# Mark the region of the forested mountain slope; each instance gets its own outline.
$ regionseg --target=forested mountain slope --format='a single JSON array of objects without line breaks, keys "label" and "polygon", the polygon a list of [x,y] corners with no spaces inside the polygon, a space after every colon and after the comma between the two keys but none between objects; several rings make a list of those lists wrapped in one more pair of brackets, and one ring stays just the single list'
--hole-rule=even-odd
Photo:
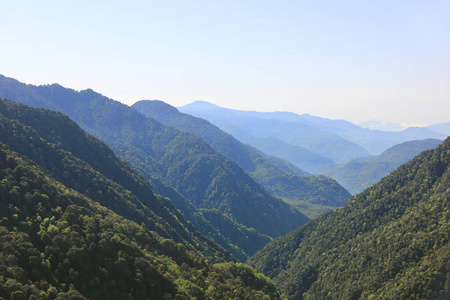
[{"label": "forested mountain slope", "polygon": [[237,164],[216,152],[200,138],[163,125],[158,122],[139,113],[134,109],[89,90],[79,92],[56,85],[39,86],[27,85],[10,78],[0,77],[0,95],[4,95],[16,101],[47,107],[51,103],[54,108],[70,116],[84,129],[105,141],[118,155],[130,163],[149,179],[156,177],[174,188],[199,208],[214,209],[227,214],[233,221],[255,229],[258,233],[273,236],[282,235],[305,223],[309,219],[279,199],[272,196],[260,185],[246,174]]},{"label": "forested mountain slope", "polygon": [[[278,299],[279,295],[270,281],[243,264],[231,262],[213,264],[197,250],[191,250],[181,244],[160,236],[145,225],[130,221],[101,206],[98,202],[58,182],[33,162],[10,150],[0,142],[0,279],[0,297],[7,299],[202,299],[210,298],[219,299],[229,298]],[[55,164],[66,164],[56,157]]]},{"label": "forested mountain slope", "polygon": [[410,141],[391,147],[378,156],[371,156],[352,160],[344,164],[338,165],[332,168],[328,168],[320,171],[320,173],[334,178],[354,195],[362,191],[369,186],[376,183],[383,177],[387,175],[401,164],[405,163],[423,151],[436,148],[443,140],[431,139],[425,139],[427,140]]},{"label": "forested mountain slope", "polygon": [[205,120],[179,112],[176,108],[169,105],[161,101],[147,101],[136,102],[132,107],[148,116],[153,118],[167,126],[172,126],[184,131],[194,134],[200,137],[213,147],[217,151],[225,155],[236,162],[255,179],[271,192],[276,195],[287,199],[294,203],[302,201],[312,204],[336,207],[343,206],[350,199],[350,194],[332,179],[323,177],[311,176],[287,162],[277,158],[268,156],[250,146],[244,144]]},{"label": "forested mountain slope", "polygon": [[149,229],[156,232],[161,236],[185,244],[187,248],[199,251],[213,259],[226,260],[231,259],[230,255],[217,245],[205,238],[189,223],[185,221],[183,216],[168,199],[154,195],[150,183],[120,160],[114,154],[105,144],[94,137],[82,131],[80,127],[66,116],[56,112],[45,109],[38,109],[0,99],[0,141],[8,146],[14,151],[26,156],[51,173],[54,178],[68,187],[94,199],[102,205],[112,210],[117,214],[144,225]]},{"label": "forested mountain slope", "polygon": [[345,207],[326,214],[312,221],[293,232],[272,242],[250,259],[250,264],[274,279],[285,292],[293,299],[450,299],[450,137],[434,150],[425,151],[409,162],[401,166],[378,183],[352,198]]},{"label": "forested mountain slope", "polygon": [[[43,109],[38,109],[0,99],[0,123],[3,127],[0,131],[0,141],[9,145],[14,150],[28,156],[53,173],[58,180],[73,188],[74,179],[82,177],[83,187],[77,183],[78,188],[82,187],[88,194],[100,192],[105,206],[110,207],[114,204],[116,213],[132,218],[139,217],[135,221],[143,222],[142,217],[136,209],[143,205],[162,214],[159,218],[163,217],[167,209],[163,206],[169,206],[171,210],[176,211],[169,201],[162,199],[155,201],[150,183],[128,167],[126,163],[118,159],[109,147],[102,142],[85,132],[74,122],[62,114]],[[192,222],[201,233],[217,242],[239,259],[244,260],[271,240],[268,236],[261,235],[253,231],[249,234],[249,229],[235,224],[238,228],[233,236],[225,238],[220,231],[221,227],[212,226],[208,220],[188,201],[180,194],[157,179],[153,177],[153,187],[174,202],[188,220]],[[128,198],[126,203],[114,202],[110,198],[123,200],[123,196],[111,194],[112,188],[100,187],[94,183],[100,180],[102,182],[112,180],[131,192],[141,200],[134,197]],[[56,157],[64,157],[65,164],[54,164]],[[245,241],[242,236],[251,236],[250,241]],[[167,222],[172,219],[170,214],[163,222]],[[137,205],[125,205],[131,202],[136,201]],[[162,235],[177,240],[174,236]],[[192,235],[181,229],[181,233]],[[201,245],[198,240],[193,243]],[[181,219],[179,214],[174,218]],[[57,145],[57,149],[50,144]]]},{"label": "forested mountain slope", "polygon": [[246,171],[250,173],[258,172],[259,168],[266,172],[263,165],[268,165],[277,170],[299,175],[311,175],[306,172],[283,160],[265,155],[256,149],[242,143],[209,122],[203,119],[179,112],[178,109],[162,101],[156,100],[143,100],[137,102],[131,106],[143,114],[156,120],[165,125],[175,127],[183,131],[194,134],[202,138],[216,150],[230,158],[236,162]]}]

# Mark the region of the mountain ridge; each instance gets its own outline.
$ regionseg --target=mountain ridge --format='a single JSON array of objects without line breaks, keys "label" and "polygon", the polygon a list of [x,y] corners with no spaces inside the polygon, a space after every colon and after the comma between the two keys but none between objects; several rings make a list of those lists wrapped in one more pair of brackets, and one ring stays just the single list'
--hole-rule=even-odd
[{"label": "mountain ridge", "polygon": [[[372,130],[364,128],[345,120],[335,120],[313,116],[309,114],[304,114],[300,115],[290,112],[263,112],[247,111],[249,112],[221,108],[218,106],[206,105],[205,102],[195,102],[195,105],[189,104],[179,108],[183,111],[191,109],[191,113],[198,109],[206,117],[206,112],[219,111],[223,113],[224,109],[238,114],[267,119],[275,119],[311,126],[317,129],[322,130],[336,134],[350,142],[355,143],[369,151],[372,155],[376,155],[393,146],[400,143],[411,140],[417,140],[429,138],[444,139],[450,134],[447,130],[445,134],[434,132],[429,130],[430,126],[426,128],[420,127],[409,127],[400,131],[390,131]],[[356,158],[357,156],[351,157]]]},{"label": "mountain ridge", "polygon": [[[302,147],[326,157],[337,162],[347,160],[356,157],[370,155],[365,149],[360,146],[346,140],[334,133],[325,131],[303,124],[280,120],[275,118],[264,118],[271,113],[249,112],[223,108],[218,106],[208,106],[196,111],[199,103],[194,106],[187,105],[178,108],[181,111],[199,117],[206,119],[223,130],[237,137],[235,133],[237,128],[243,129],[256,138],[270,137],[274,137],[296,146]],[[336,149],[340,149],[338,153]]]},{"label": "mountain ridge", "polygon": [[175,298],[179,299],[247,297],[254,299],[265,297],[278,299],[279,295],[272,283],[243,264],[228,262],[213,264],[199,252],[163,237],[145,227],[122,217],[100,205],[90,198],[58,182],[46,171],[30,160],[13,151],[0,142],[0,256],[0,297],[11,299],[151,299]]},{"label": "mountain ridge", "polygon": [[150,180],[155,177],[173,187],[198,208],[214,208],[232,216],[235,221],[262,234],[274,237],[288,232],[305,223],[308,218],[281,200],[272,196],[233,162],[215,151],[200,138],[163,125],[155,120],[146,117],[130,107],[89,90],[79,92],[56,85],[38,86],[26,85],[17,81],[0,77],[0,94],[21,102],[28,102],[45,107],[49,101],[62,112],[68,115],[80,125],[83,129],[100,138],[120,157],[128,162]]},{"label": "mountain ridge", "polygon": [[[125,218],[144,224],[163,237],[170,238],[177,242],[183,242],[187,245],[192,244],[206,245],[211,242],[202,238],[198,241],[199,234],[184,218],[171,202],[154,195],[150,183],[120,160],[115,155],[106,145],[92,136],[82,131],[77,124],[64,115],[45,109],[35,109],[22,104],[11,103],[0,98],[0,141],[8,146],[13,150],[33,160],[41,167],[51,172],[52,176],[67,186],[91,198],[95,198],[99,203]],[[188,228],[192,233],[185,235],[184,227]],[[216,254],[218,258],[224,255],[220,251]],[[126,194],[126,201],[119,201],[122,197]],[[191,236],[196,236],[195,243],[191,241]],[[48,142],[45,138],[49,139],[55,143]],[[77,150],[78,145],[83,148]],[[163,229],[170,228],[169,232]]]},{"label": "mountain ridge", "polygon": [[300,201],[316,204],[336,207],[344,205],[350,196],[347,192],[338,186],[333,180],[310,175],[294,166],[290,166],[289,163],[274,157],[269,157],[258,150],[242,143],[236,139],[205,120],[181,113],[175,108],[161,101],[155,101],[143,100],[135,103],[132,107],[166,125],[175,127],[181,130],[194,134],[202,138],[208,143],[217,151],[236,161],[241,167],[273,194],[288,199],[292,203]]}]

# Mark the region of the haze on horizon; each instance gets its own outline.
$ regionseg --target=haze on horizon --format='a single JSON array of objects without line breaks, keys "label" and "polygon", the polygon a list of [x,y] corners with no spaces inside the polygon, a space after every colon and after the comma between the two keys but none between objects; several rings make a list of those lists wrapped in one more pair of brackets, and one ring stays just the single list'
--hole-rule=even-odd
[{"label": "haze on horizon", "polygon": [[56,83],[79,90],[89,88],[128,105],[143,99],[159,99],[178,107],[199,99],[233,109],[264,111],[288,111],[356,122],[375,120],[411,125],[427,125],[450,121],[450,1],[343,1],[339,4],[335,1],[117,1],[0,1],[0,32],[2,39],[2,54],[0,58],[0,74],[33,84],[47,84]]}]

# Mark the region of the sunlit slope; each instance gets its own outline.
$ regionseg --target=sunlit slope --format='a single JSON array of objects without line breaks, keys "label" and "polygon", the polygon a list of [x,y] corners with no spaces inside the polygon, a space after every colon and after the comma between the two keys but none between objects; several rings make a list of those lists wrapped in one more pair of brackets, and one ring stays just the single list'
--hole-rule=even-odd
[{"label": "sunlit slope", "polygon": [[168,199],[154,195],[150,182],[134,171],[124,162],[118,159],[111,150],[103,142],[81,130],[82,129],[66,116],[50,110],[33,108],[22,104],[11,103],[1,98],[0,103],[0,141],[8,146],[13,150],[33,160],[41,167],[45,169],[57,180],[61,182],[66,186],[93,199],[123,217],[144,225],[161,236],[185,244],[187,248],[200,251],[212,259],[227,260],[232,258],[226,251],[200,234],[184,217]]},{"label": "sunlit slope", "polygon": [[2,77],[0,81],[0,95],[4,95],[16,101],[33,104],[34,106],[51,107],[68,115],[87,131],[105,141],[118,155],[136,168],[149,179],[156,177],[175,189],[198,208],[214,209],[227,214],[236,222],[249,228],[254,228],[258,233],[274,237],[284,234],[305,223],[308,219],[289,205],[268,193],[261,185],[251,178],[235,163],[212,149],[206,142],[195,136],[164,125],[139,113],[134,109],[89,90],[78,92],[58,85],[36,86],[24,84],[12,79]]},{"label": "sunlit slope", "polygon": [[96,197],[90,198],[60,183],[34,163],[0,143],[0,277],[0,297],[7,299],[154,299],[175,298],[182,299],[205,298],[243,298],[260,299],[264,297],[279,299],[278,294],[272,283],[243,264],[228,262],[213,264],[200,252],[161,236],[147,228],[145,224],[139,224],[118,215],[96,202]]},{"label": "sunlit slope", "polygon": [[393,172],[378,183],[352,198],[347,206],[324,215],[282,238],[275,240],[248,261],[260,271],[273,278],[286,293],[294,299],[449,299],[450,293],[450,138],[434,150],[426,151]]}]

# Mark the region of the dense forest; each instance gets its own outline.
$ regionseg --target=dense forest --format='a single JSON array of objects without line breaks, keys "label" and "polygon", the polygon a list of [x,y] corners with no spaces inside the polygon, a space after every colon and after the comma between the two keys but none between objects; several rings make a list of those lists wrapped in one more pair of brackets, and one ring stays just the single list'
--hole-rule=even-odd
[{"label": "dense forest", "polygon": [[184,245],[162,237],[146,227],[121,217],[85,196],[56,181],[34,163],[11,151],[5,145],[0,144],[0,241],[0,297],[8,299],[192,299],[245,297],[256,299],[279,297],[272,282],[243,264],[232,262],[210,263],[201,253],[187,249]]},{"label": "dense forest", "polygon": [[[8,299],[193,299],[245,297],[275,299],[280,298],[273,283],[247,266],[239,263],[224,249],[200,234],[173,205],[170,200],[153,194],[150,183],[117,158],[105,144],[83,131],[72,121],[61,113],[14,104],[2,99],[0,103],[0,230],[0,297]],[[10,150],[11,147],[29,158]]]},{"label": "dense forest", "polygon": [[250,264],[273,279],[288,296],[294,299],[449,299],[450,293],[450,137],[438,148],[424,152],[408,163],[403,165],[376,184],[351,199],[345,207],[326,214],[312,221],[289,234],[273,241],[249,260]]},{"label": "dense forest", "polygon": [[[0,76],[0,95],[5,95],[16,101],[35,106],[55,109],[68,115],[85,130],[107,143],[117,155],[128,162],[149,180],[159,180],[159,193],[169,191],[171,195],[178,192],[198,209],[215,209],[231,218],[236,225],[236,231],[240,228],[254,229],[260,234],[257,241],[250,240],[256,235],[248,236],[248,244],[255,243],[259,244],[264,236],[275,237],[285,234],[310,220],[306,216],[279,198],[272,195],[233,161],[217,152],[199,137],[178,130],[172,127],[165,126],[153,119],[146,117],[134,109],[89,90],[78,92],[58,85],[36,86],[23,84],[13,79]],[[230,243],[237,247],[237,241],[232,240],[225,243],[223,239],[215,239],[216,235],[205,230],[203,232],[225,247]],[[240,255],[243,260],[254,253],[249,249],[239,248],[233,254]],[[176,192],[170,189],[164,188],[164,185],[176,189]],[[220,232],[222,227],[215,227]]]},{"label": "dense forest", "polygon": [[[75,91],[55,84],[43,86],[26,85],[0,75],[0,96],[7,96],[14,100],[0,99],[0,299],[434,299],[450,299],[450,139],[415,141],[398,145],[377,156],[367,156],[339,166],[333,162],[327,166],[352,172],[359,181],[386,173],[425,149],[434,148],[418,155],[348,201],[348,194],[336,181],[324,176],[313,176],[284,160],[269,156],[245,144],[206,121],[182,113],[161,101],[141,101],[141,112],[89,90]],[[311,126],[334,128],[333,134],[320,137],[314,142],[328,138],[347,147],[350,156],[362,150],[335,137],[336,132],[351,128],[346,123],[301,116]],[[307,127],[297,125],[298,115],[280,113],[274,115],[292,118],[291,123],[300,128],[292,139],[299,140]],[[276,143],[286,139],[281,135],[292,127],[285,124],[271,132]],[[253,133],[284,122],[265,115],[270,121]],[[323,152],[331,151],[331,145],[325,142]],[[298,210],[308,211],[311,221]]]},{"label": "dense forest", "polygon": [[162,123],[199,136],[209,144],[217,151],[225,155],[234,161],[262,185],[272,193],[283,198],[309,216],[315,216],[315,212],[324,207],[339,207],[345,205],[351,195],[334,180],[323,176],[313,176],[300,169],[288,162],[275,157],[271,157],[248,145],[244,144],[207,121],[187,114],[181,113],[175,108],[161,101],[147,101],[136,102],[132,107]]},{"label": "dense forest", "polygon": [[[0,109],[1,141],[9,146],[13,150],[33,160],[42,167],[51,172],[55,179],[76,190],[92,198],[121,215],[139,223],[144,223],[147,227],[161,235],[179,242],[184,242],[188,245],[214,245],[197,233],[191,225],[185,221],[183,215],[166,199],[154,195],[150,183],[117,158],[111,150],[103,143],[94,137],[84,132],[72,121],[62,114],[47,110],[28,107],[22,104],[14,104],[0,98]],[[208,250],[209,246],[200,249],[203,253],[207,253],[215,247]],[[223,255],[211,252],[211,256]],[[185,226],[190,229],[186,233]],[[46,139],[52,140],[51,144]]]},{"label": "dense forest", "polygon": [[[108,207],[113,207],[118,214],[124,215],[140,222],[145,221],[148,210],[142,209],[135,211],[143,206],[140,202],[145,200],[145,205],[155,211],[159,211],[164,217],[163,222],[169,222],[174,219],[164,206],[168,206],[173,210],[172,203],[159,197],[159,201],[155,201],[152,191],[155,186],[173,201],[185,216],[176,215],[175,220],[181,220],[185,217],[204,235],[213,239],[240,260],[245,260],[249,254],[254,253],[270,241],[270,237],[259,233],[235,222],[233,218],[223,215],[218,219],[225,222],[222,224],[215,219],[214,225],[204,217],[207,216],[197,209],[186,199],[174,190],[158,180],[154,178],[152,187],[150,183],[134,171],[130,169],[126,163],[118,159],[110,149],[102,142],[85,132],[66,116],[46,109],[38,109],[0,99],[0,122],[2,126],[1,141],[9,145],[14,150],[28,156],[55,175],[58,180],[73,188],[81,188],[90,196],[96,195],[98,200],[102,200],[104,205]],[[115,185],[111,187],[104,184],[99,186],[98,182],[113,184],[111,180],[126,188],[141,199],[129,196],[126,203],[121,203],[123,191]],[[63,163],[55,163],[58,156]],[[49,144],[45,140],[51,140],[53,145]],[[102,198],[96,194],[101,191]],[[195,244],[203,245],[198,240]],[[163,203],[162,208],[157,205]],[[176,236],[165,236],[172,238]]]}]

